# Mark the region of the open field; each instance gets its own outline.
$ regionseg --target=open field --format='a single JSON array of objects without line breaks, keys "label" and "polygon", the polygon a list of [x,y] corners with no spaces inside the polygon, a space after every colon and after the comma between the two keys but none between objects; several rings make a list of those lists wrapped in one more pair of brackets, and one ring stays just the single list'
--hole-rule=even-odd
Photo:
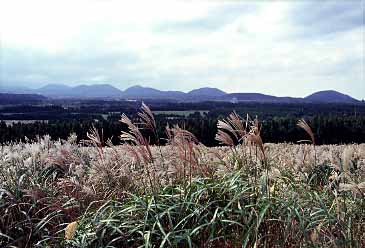
[{"label": "open field", "polygon": [[48,121],[46,120],[5,120],[5,122],[4,120],[5,124],[11,126],[18,123],[25,124],[30,124],[38,122],[48,123]]},{"label": "open field", "polygon": [[207,110],[186,110],[182,111],[154,111],[152,112],[156,115],[166,115],[170,116],[171,115],[176,116],[174,115],[179,116],[188,117],[188,116],[197,112],[202,116],[204,116],[204,114],[206,114],[210,112]]},{"label": "open field", "polygon": [[[365,205],[364,201],[365,185],[365,144],[351,145],[330,145],[316,146],[314,135],[304,121],[298,123],[309,135],[312,144],[263,144],[260,137],[260,130],[257,121],[242,120],[233,113],[226,120],[218,122],[217,140],[226,146],[209,148],[200,144],[192,134],[176,126],[166,128],[168,142],[166,146],[150,145],[148,139],[142,135],[139,128],[123,115],[121,121],[127,125],[129,130],[121,135],[124,145],[116,146],[102,140],[100,131],[93,129],[89,131],[87,141],[76,143],[77,137],[73,135],[64,141],[51,141],[49,136],[27,143],[16,143],[2,146],[0,152],[0,247],[212,247],[363,247],[365,243]],[[154,133],[155,125],[152,113],[144,106],[140,115],[144,128]],[[232,142],[235,138],[240,142],[237,146]]]}]

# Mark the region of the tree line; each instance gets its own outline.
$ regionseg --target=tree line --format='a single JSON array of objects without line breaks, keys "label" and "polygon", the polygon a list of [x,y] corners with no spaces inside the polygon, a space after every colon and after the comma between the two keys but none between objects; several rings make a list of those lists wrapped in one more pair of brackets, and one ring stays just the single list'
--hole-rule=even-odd
[{"label": "tree line", "polygon": [[[96,120],[92,119],[74,119],[50,120],[47,122],[38,121],[31,123],[26,123],[16,122],[8,125],[5,121],[0,121],[0,143],[5,144],[9,142],[23,141],[27,138],[32,140],[39,136],[50,135],[52,139],[66,139],[71,133],[75,133],[78,137],[79,141],[87,139],[87,133],[93,125],[99,130],[103,130],[103,140],[111,139],[114,144],[120,144],[119,137],[121,131],[126,131],[126,127],[118,121],[119,116],[110,116],[109,118]],[[319,115],[320,114],[305,118],[312,128],[316,136],[317,144],[365,143],[365,116],[345,116]],[[179,116],[169,117],[162,115],[156,115],[159,136],[163,139],[159,142],[163,144],[164,133],[166,125],[178,125],[192,132],[197,137],[199,141],[208,146],[214,146],[219,145],[215,139],[217,131],[217,120],[226,117],[222,115],[217,116],[208,114],[202,115],[198,112],[186,117]],[[299,140],[306,139],[306,134],[299,128],[296,125],[299,118],[291,116],[266,117],[261,120],[262,131],[261,136],[265,143],[291,142],[295,143]],[[137,120],[135,115],[131,119]]]}]

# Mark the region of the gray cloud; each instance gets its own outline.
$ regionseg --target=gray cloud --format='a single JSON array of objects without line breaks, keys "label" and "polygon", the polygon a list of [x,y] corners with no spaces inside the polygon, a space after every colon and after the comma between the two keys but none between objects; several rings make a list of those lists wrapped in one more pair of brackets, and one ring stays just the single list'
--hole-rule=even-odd
[{"label": "gray cloud", "polygon": [[[179,33],[180,32],[214,32],[220,29],[236,20],[243,15],[253,13],[258,10],[256,4],[244,2],[240,3],[231,3],[229,2],[217,8],[214,8],[210,11],[204,16],[190,20],[166,22],[156,25],[155,30],[157,32]],[[192,8],[194,7],[192,4]]]},{"label": "gray cloud", "polygon": [[[317,90],[330,89],[339,90],[359,98],[365,98],[364,73],[364,1],[289,2],[283,1],[268,4],[260,1],[254,3],[229,1],[203,6],[196,6],[192,3],[185,3],[182,15],[178,6],[166,6],[162,4],[144,14],[114,11],[119,8],[129,8],[125,4],[96,2],[101,5],[83,12],[85,5],[68,5],[74,7],[75,17],[62,12],[57,18],[49,14],[49,23],[42,20],[34,23],[31,15],[18,18],[25,18],[18,23],[16,18],[12,19],[14,28],[9,20],[13,15],[8,14],[8,27],[2,22],[0,30],[4,42],[0,52],[0,84],[25,85],[31,87],[37,87],[49,83],[75,84],[80,83],[111,83],[122,89],[137,84],[164,89],[174,89],[187,91],[193,88],[208,86],[217,87],[229,92],[238,91],[252,92],[257,91],[279,95],[303,96]],[[27,19],[30,26],[22,26]],[[162,11],[162,7],[168,8]]]},{"label": "gray cloud", "polygon": [[316,1],[293,4],[289,17],[293,24],[297,29],[295,33],[302,38],[314,38],[318,36],[322,36],[334,34],[356,28],[362,27],[365,25],[364,20],[364,1],[360,0],[352,0],[347,1]]},{"label": "gray cloud", "polygon": [[[32,50],[28,51],[13,49],[5,49],[2,54],[2,58],[0,61],[0,67],[3,69],[0,76],[0,82],[9,82],[36,87],[41,84],[54,83],[76,84],[82,82],[92,81],[113,81],[116,79],[123,81],[140,79],[137,75],[133,68],[138,66],[139,60],[138,55],[131,52],[115,53],[99,51],[95,51],[87,53],[83,53],[82,51],[53,55],[40,51]],[[94,79],[100,76],[100,80]]]}]

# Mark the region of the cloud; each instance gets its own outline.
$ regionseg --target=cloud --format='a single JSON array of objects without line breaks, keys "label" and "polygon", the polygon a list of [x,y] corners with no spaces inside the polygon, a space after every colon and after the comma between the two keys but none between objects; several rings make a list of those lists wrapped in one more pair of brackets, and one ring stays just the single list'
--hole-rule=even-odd
[{"label": "cloud", "polygon": [[37,50],[24,51],[16,49],[5,49],[2,54],[2,58],[0,61],[0,67],[6,69],[1,71],[1,82],[17,82],[21,84],[36,87],[41,84],[54,83],[76,84],[90,81],[94,82],[111,81],[116,78],[126,80],[134,79],[127,76],[137,74],[134,70],[139,57],[135,54],[127,51],[116,53],[111,53],[107,51],[94,51],[91,53],[82,53],[82,51],[74,51],[51,56],[47,53]]},{"label": "cloud", "polygon": [[81,1],[60,2],[40,1],[25,2],[11,1],[1,2],[0,19],[1,51],[0,62],[0,84],[24,84],[35,87],[49,83],[62,83],[69,84],[110,82],[122,89],[138,84],[165,89],[187,90],[205,86],[217,87],[229,92],[260,92],[278,95],[304,96],[316,90],[335,89],[359,98],[365,98],[364,70],[364,1],[332,1],[320,2],[292,2],[288,1],[272,2],[208,2],[159,1],[147,2],[101,1]]},{"label": "cloud", "polygon": [[183,20],[166,22],[160,23],[153,29],[157,32],[170,33],[175,34],[183,32],[191,33],[206,32],[214,32],[233,22],[241,16],[247,14],[254,13],[258,10],[256,4],[251,4],[243,2],[241,3],[234,3],[228,2],[225,4],[221,4],[212,9],[211,5],[211,10],[207,12],[203,15],[199,17],[187,20]]},{"label": "cloud", "polygon": [[293,4],[293,7],[289,17],[293,22],[298,32],[294,32],[301,37],[313,38],[315,36],[321,36],[328,35],[349,30],[350,29],[356,28],[364,26],[364,2],[357,0],[351,0],[347,1],[332,1],[308,2]]}]

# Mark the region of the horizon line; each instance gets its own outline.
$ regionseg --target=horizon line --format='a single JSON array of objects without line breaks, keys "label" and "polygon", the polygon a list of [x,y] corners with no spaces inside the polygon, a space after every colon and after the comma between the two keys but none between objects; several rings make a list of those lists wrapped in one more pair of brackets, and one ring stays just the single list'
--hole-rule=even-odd
[{"label": "horizon line", "polygon": [[219,90],[225,93],[226,94],[238,94],[242,93],[247,94],[260,94],[278,97],[302,98],[304,98],[311,95],[315,93],[327,91],[334,91],[351,97],[359,101],[364,100],[365,98],[365,97],[359,98],[354,97],[348,93],[344,93],[341,91],[333,89],[329,89],[315,90],[310,93],[310,94],[302,96],[279,95],[260,92],[228,92],[216,87],[212,87],[206,86],[192,89],[187,91],[181,90],[164,90],[157,88],[149,86],[145,86],[141,84],[137,84],[121,89],[120,87],[116,86],[112,83],[82,83],[74,85],[70,85],[61,83],[47,83],[49,84],[44,84],[40,87],[36,87],[32,86],[33,87],[22,86],[20,85],[13,89],[21,90],[19,89],[23,89],[36,90],[52,85],[57,86],[65,86],[71,88],[73,88],[81,86],[90,86],[101,85],[110,86],[119,90],[123,92],[131,88],[136,87],[147,88],[165,92],[171,91],[180,92],[187,94],[192,91],[206,88]]}]

